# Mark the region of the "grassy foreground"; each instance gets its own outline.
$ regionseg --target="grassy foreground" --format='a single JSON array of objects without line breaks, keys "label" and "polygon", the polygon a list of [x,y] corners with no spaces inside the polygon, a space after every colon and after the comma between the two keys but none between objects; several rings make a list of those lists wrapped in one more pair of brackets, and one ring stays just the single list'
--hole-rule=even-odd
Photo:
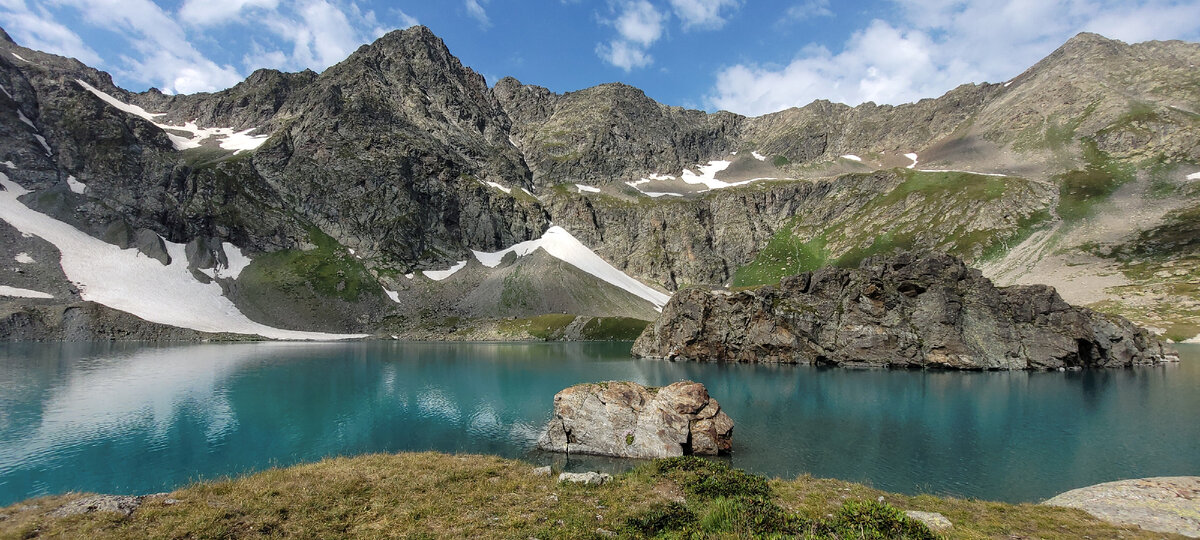
[{"label": "grassy foreground", "polygon": [[[536,476],[528,463],[488,456],[410,453],[328,459],[317,463],[271,470],[241,478],[195,484],[166,495],[152,496],[129,518],[110,512],[56,518],[46,515],[79,494],[36,498],[0,510],[0,538],[247,538],[270,537],[331,538],[351,537],[462,538],[740,538],[765,537],[850,538],[1161,538],[1167,536],[1107,525],[1078,510],[886,493],[859,484],[806,477],[790,481],[770,480],[698,458],[676,458],[648,463],[601,486],[558,483],[555,476]],[[937,536],[915,521],[905,519],[900,509],[941,512],[954,523],[953,529]]]}]

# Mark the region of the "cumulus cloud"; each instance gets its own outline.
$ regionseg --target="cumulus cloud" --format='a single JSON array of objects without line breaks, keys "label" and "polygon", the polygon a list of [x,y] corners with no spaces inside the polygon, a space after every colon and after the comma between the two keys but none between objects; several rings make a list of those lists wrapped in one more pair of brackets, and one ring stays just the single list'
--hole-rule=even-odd
[{"label": "cumulus cloud", "polygon": [[85,63],[97,65],[102,63],[100,56],[83,42],[79,35],[59,23],[40,5],[31,10],[23,0],[5,0],[0,6],[0,24],[10,33],[12,38],[23,46],[65,56],[73,57]]},{"label": "cumulus cloud", "polygon": [[478,0],[464,0],[465,7],[469,16],[476,20],[482,28],[487,28],[491,26],[490,20],[485,10]]},{"label": "cumulus cloud", "polygon": [[805,46],[785,65],[739,64],[720,69],[706,103],[709,107],[756,115],[802,105],[821,98],[855,105],[868,101],[896,104],[939,95],[961,83],[1007,80],[1033,64],[1076,33],[1088,30],[1126,41],[1197,37],[1200,33],[1200,3],[1159,0],[1058,0],[894,0],[899,17],[893,22],[870,20],[835,52],[818,45]]},{"label": "cumulus cloud", "polygon": [[725,24],[726,20],[721,12],[726,8],[735,8],[739,5],[738,0],[669,0],[675,14],[682,22],[685,30],[693,27],[708,28],[712,29],[719,28]]},{"label": "cumulus cloud", "polygon": [[829,0],[807,0],[789,7],[785,13],[785,20],[794,21],[801,21],[818,17],[830,17],[834,15],[832,11],[829,7]]},{"label": "cumulus cloud", "polygon": [[185,24],[192,24],[202,26],[211,25],[226,22],[239,16],[243,11],[255,8],[274,9],[278,6],[279,0],[186,0],[179,10],[179,16]]},{"label": "cumulus cloud", "polygon": [[619,11],[615,19],[606,22],[616,29],[618,37],[608,42],[597,45],[596,52],[605,61],[628,72],[633,69],[650,65],[653,60],[647,49],[663,35],[665,16],[652,4],[646,0],[622,1],[618,6]]},{"label": "cumulus cloud", "polygon": [[139,56],[123,55],[124,65],[114,69],[120,75],[149,81],[167,92],[189,93],[227,88],[242,78],[238,71],[231,66],[218,64],[207,58],[191,45],[180,25],[158,6],[148,0],[60,0],[61,4],[77,8],[91,25],[115,30],[125,35],[132,48]]}]

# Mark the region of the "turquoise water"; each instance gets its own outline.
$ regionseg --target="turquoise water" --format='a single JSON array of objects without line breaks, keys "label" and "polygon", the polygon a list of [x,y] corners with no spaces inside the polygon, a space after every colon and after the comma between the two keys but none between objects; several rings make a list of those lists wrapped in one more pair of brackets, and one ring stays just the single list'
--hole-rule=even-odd
[{"label": "turquoise water", "polygon": [[457,344],[378,342],[343,344],[210,344],[168,347],[115,344],[0,344],[0,506],[32,496],[71,490],[110,493],[162,492],[195,481],[340,455],[411,450],[488,453],[546,463],[556,459],[570,468],[628,468],[628,460],[571,460],[531,450],[551,412],[553,393],[578,382],[625,379],[656,385],[687,378],[705,383],[736,423],[733,465],[780,478],[806,474],[864,482],[889,491],[934,493],[1010,501],[1036,501],[1076,487],[1125,478],[1166,475],[1200,475],[1200,347],[1182,347],[1183,363],[1159,368],[1057,373],[963,373],[677,363],[629,359],[628,344]]}]

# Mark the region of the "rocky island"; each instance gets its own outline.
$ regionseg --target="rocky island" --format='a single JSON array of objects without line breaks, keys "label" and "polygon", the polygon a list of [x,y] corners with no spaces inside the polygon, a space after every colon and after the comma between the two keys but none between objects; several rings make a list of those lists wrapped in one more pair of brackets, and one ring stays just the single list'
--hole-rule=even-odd
[{"label": "rocky island", "polygon": [[1157,364],[1178,359],[1172,351],[1148,331],[1119,316],[1103,314],[1066,303],[1053,288],[1044,285],[999,287],[956,257],[938,253],[922,255],[906,252],[894,256],[869,258],[856,268],[827,267],[783,279],[779,285],[740,291],[690,289],[679,292],[670,301],[657,322],[647,327],[632,348],[634,356],[685,360],[927,368],[1006,370],[1113,367]]},{"label": "rocky island", "polygon": [[660,388],[649,388],[633,382],[612,382],[576,385],[560,391],[554,398],[554,415],[537,444],[540,449],[551,451],[637,458],[657,458],[687,455],[715,455],[728,453],[732,445],[733,422],[721,409],[717,400],[711,398],[703,384],[689,381],[682,381]]}]

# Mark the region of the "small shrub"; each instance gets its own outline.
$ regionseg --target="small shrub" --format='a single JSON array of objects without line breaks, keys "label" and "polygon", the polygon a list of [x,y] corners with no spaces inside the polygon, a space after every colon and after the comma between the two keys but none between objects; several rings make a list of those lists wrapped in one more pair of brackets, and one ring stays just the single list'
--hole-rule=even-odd
[{"label": "small shrub", "polygon": [[697,520],[695,514],[682,504],[674,502],[659,504],[628,518],[625,523],[625,528],[630,532],[636,535],[652,536],[664,531],[680,530],[690,526]]},{"label": "small shrub", "polygon": [[846,502],[832,519],[818,526],[818,533],[839,538],[860,538],[870,540],[910,539],[915,540],[936,540],[937,538],[924,524],[908,518],[898,509],[882,502],[850,500]]}]

